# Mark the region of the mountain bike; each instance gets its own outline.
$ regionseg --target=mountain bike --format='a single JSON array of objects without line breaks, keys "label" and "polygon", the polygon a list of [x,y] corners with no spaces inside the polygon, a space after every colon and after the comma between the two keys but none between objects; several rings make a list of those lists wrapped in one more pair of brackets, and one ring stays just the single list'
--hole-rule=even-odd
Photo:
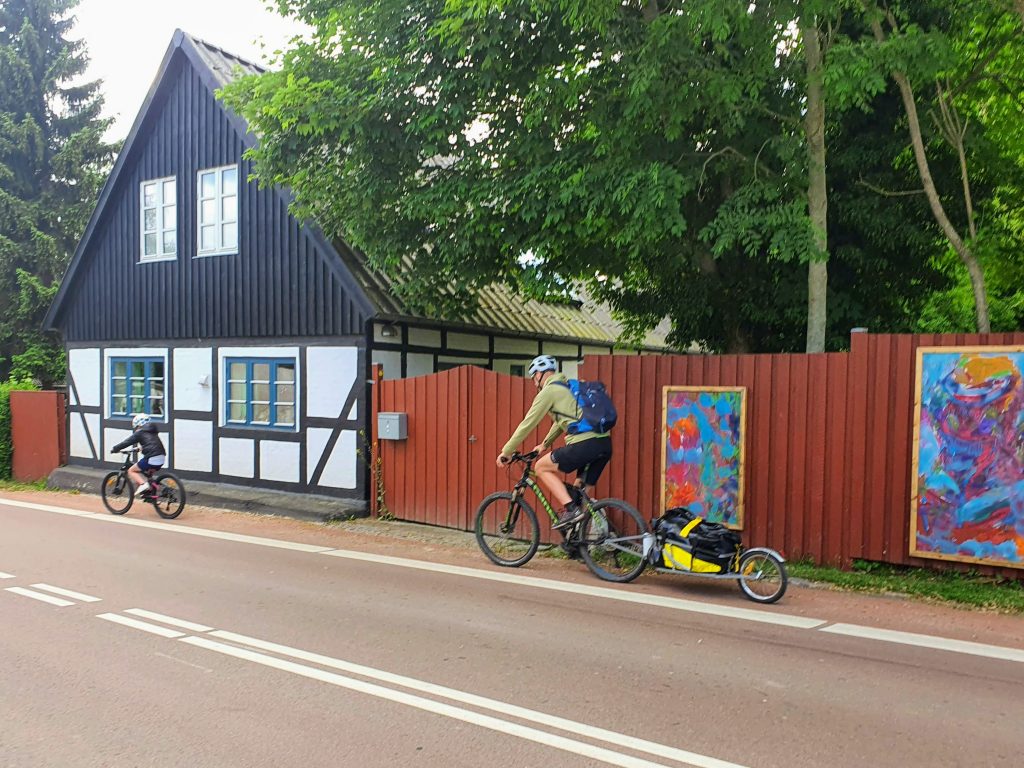
[{"label": "mountain bike", "polygon": [[[618,582],[629,582],[638,577],[647,564],[647,554],[654,541],[641,514],[627,502],[617,499],[591,500],[581,485],[565,484],[573,500],[588,512],[583,519],[562,532],[561,548],[571,557],[578,556],[595,575],[604,580]],[[524,497],[525,490],[532,490],[554,525],[559,517],[534,478],[532,468],[539,454],[532,452],[527,454],[514,453],[509,464],[520,463],[524,466],[522,476],[512,490],[491,494],[482,501],[476,513],[474,528],[478,545],[487,557],[498,566],[518,567],[527,563],[537,552],[540,542],[540,529],[536,514]]]},{"label": "mountain bike", "polygon": [[[152,487],[139,498],[145,502],[151,503],[158,514],[165,519],[173,519],[178,517],[184,508],[186,500],[186,491],[180,479],[172,473],[162,469],[149,469],[145,474]],[[101,487],[101,494],[104,505],[113,515],[124,515],[131,507],[135,498],[135,488],[128,474],[128,470],[138,461],[138,448],[132,448],[121,452],[125,457],[124,462],[120,469],[106,474]]]}]

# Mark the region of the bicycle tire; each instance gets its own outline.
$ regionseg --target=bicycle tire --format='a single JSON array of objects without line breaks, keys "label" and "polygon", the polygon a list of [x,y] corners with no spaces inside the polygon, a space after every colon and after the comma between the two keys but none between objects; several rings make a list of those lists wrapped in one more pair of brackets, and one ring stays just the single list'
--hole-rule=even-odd
[{"label": "bicycle tire", "polygon": [[[643,550],[645,535],[648,531],[648,527],[640,512],[626,502],[618,499],[605,499],[594,503],[589,514],[582,523],[580,553],[589,570],[603,580],[620,583],[631,582],[641,574],[647,565]],[[595,525],[602,520],[607,524],[606,530],[598,531]]]},{"label": "bicycle tire", "polygon": [[[540,540],[540,530],[535,512],[523,499],[508,492],[498,492],[486,497],[479,506],[475,516],[474,529],[478,545],[485,555],[495,564],[504,567],[519,567],[528,562],[537,551]],[[513,519],[511,529],[501,530],[511,515]]]},{"label": "bicycle tire", "polygon": [[168,472],[156,475],[155,481],[160,487],[158,494],[151,502],[162,519],[175,519],[180,515],[186,503],[187,495],[183,484],[177,476]]},{"label": "bicycle tire", "polygon": [[134,501],[134,489],[130,480],[119,471],[107,473],[101,484],[101,497],[105,507],[111,514],[122,515],[129,511]]},{"label": "bicycle tire", "polygon": [[[788,584],[788,575],[783,561],[774,553],[758,549],[754,549],[741,554],[738,567],[740,576],[739,585],[745,596],[757,603],[768,604],[776,602],[785,594]],[[754,588],[751,584],[766,585],[766,589],[762,591]],[[747,573],[753,573],[756,568],[756,575],[749,577]]]}]

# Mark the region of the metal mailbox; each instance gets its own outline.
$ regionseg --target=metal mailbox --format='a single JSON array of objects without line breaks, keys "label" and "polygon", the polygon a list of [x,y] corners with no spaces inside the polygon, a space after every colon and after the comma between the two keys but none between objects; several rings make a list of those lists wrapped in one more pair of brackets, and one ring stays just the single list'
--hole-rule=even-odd
[{"label": "metal mailbox", "polygon": [[404,440],[408,438],[407,423],[407,414],[403,412],[378,412],[377,433],[379,440]]}]

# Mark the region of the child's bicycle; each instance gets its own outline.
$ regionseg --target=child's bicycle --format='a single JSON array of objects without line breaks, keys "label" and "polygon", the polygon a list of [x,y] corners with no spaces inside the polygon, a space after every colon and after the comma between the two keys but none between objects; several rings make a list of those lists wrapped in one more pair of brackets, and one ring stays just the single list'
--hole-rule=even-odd
[{"label": "child's bicycle", "polygon": [[[595,575],[604,580],[618,582],[633,581],[647,566],[647,549],[653,540],[641,513],[627,503],[617,499],[591,500],[581,487],[566,484],[575,502],[583,505],[588,513],[583,520],[560,532],[563,538],[560,547],[571,557],[579,557]],[[484,499],[477,510],[474,528],[478,544],[486,556],[497,565],[516,568],[528,562],[537,551],[540,543],[540,530],[536,514],[523,497],[525,490],[530,489],[535,493],[553,523],[557,522],[557,514],[532,475],[532,466],[538,457],[536,452],[525,454],[514,453],[510,463],[523,463],[523,475],[511,491],[494,493]]]},{"label": "child's bicycle", "polygon": [[[150,483],[150,489],[140,497],[142,501],[149,502],[163,519],[173,519],[178,517],[184,508],[186,500],[186,491],[180,479],[169,471],[151,469],[145,473]],[[133,448],[120,452],[126,457],[120,469],[106,475],[101,486],[102,501],[110,513],[117,515],[123,515],[130,509],[134,501],[134,488],[127,471],[138,461],[138,448]]]}]

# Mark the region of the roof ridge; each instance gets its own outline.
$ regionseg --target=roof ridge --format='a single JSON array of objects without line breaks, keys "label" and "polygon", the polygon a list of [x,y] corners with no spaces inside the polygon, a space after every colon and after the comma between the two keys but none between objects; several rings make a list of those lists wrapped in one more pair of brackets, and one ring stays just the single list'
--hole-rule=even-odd
[{"label": "roof ridge", "polygon": [[201,45],[224,56],[235,60],[241,64],[259,70],[261,73],[269,71],[266,67],[249,59],[243,57],[224,48],[192,34],[182,29],[179,29],[183,36],[189,40],[193,45]]}]

